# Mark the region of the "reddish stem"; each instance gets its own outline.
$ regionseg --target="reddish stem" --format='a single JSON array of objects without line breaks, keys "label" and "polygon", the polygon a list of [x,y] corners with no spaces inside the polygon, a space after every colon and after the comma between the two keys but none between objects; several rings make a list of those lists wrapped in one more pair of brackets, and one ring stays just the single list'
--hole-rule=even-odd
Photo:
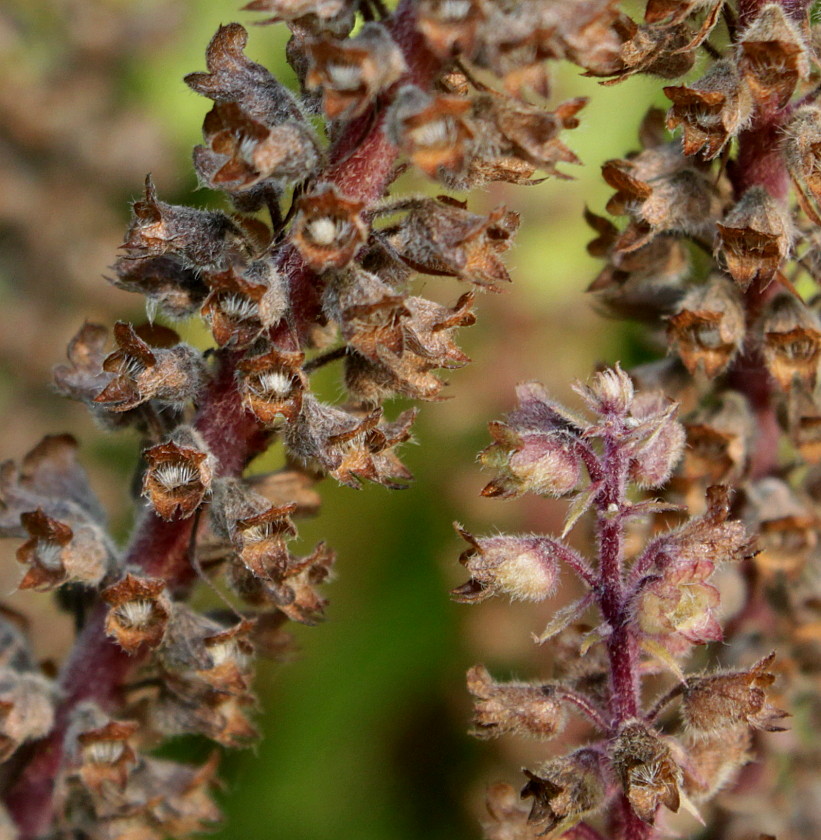
[{"label": "reddish stem", "polygon": [[[77,704],[90,699],[113,713],[122,702],[121,689],[134,667],[146,659],[148,651],[130,657],[104,634],[103,626],[107,607],[98,601],[63,668],[60,679],[61,697],[53,733],[33,746],[29,759],[5,797],[9,812],[20,830],[20,840],[31,840],[47,832],[53,818],[55,780],[61,770],[66,727]],[[218,461],[220,476],[240,476],[248,461],[264,449],[269,436],[243,407],[235,386],[236,354],[220,351],[218,371],[203,397],[195,424]],[[332,151],[330,168],[322,175],[322,180],[334,182],[346,195],[370,203],[380,198],[390,180],[398,153],[381,130],[382,114],[366,123],[356,122],[347,128]],[[149,512],[138,525],[125,562],[148,576],[162,577],[171,591],[182,595],[196,578],[188,557],[192,519],[166,522]],[[318,278],[305,267],[294,247],[285,246],[276,257],[279,270],[289,278],[291,320],[289,329],[301,345],[319,314]],[[428,87],[440,67],[415,28],[414,2],[403,0],[393,17],[386,22],[406,57],[411,81]]]}]

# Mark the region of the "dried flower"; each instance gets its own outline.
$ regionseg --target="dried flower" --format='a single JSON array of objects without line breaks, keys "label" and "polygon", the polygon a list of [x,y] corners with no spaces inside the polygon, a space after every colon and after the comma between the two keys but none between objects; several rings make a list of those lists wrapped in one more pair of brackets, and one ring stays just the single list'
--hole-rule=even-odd
[{"label": "dried flower", "polygon": [[122,580],[108,587],[101,592],[101,597],[109,606],[105,627],[106,634],[116,639],[126,652],[133,655],[144,644],[152,648],[158,647],[163,638],[171,611],[171,605],[164,581],[160,579],[140,577],[128,573]]}]

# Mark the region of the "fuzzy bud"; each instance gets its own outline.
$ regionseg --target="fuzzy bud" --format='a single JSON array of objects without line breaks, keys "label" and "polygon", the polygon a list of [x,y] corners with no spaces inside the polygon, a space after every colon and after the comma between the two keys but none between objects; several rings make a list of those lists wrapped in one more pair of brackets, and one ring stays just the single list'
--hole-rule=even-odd
[{"label": "fuzzy bud", "polygon": [[686,438],[684,428],[675,418],[674,411],[676,406],[667,399],[662,392],[640,392],[632,402],[629,421],[635,425],[634,433],[636,438],[630,464],[630,477],[639,487],[649,489],[660,487],[666,483],[682,454]]},{"label": "fuzzy bud", "polygon": [[744,726],[771,732],[785,731],[779,722],[790,715],[770,705],[767,701],[765,689],[770,688],[776,676],[769,671],[776,654],[771,653],[748,670],[691,678],[687,682],[682,703],[682,716],[686,726],[692,731],[709,735],[719,733],[733,727]]},{"label": "fuzzy bud", "polygon": [[614,368],[606,369],[595,374],[589,384],[578,383],[573,387],[593,412],[598,415],[624,416],[628,414],[631,408],[634,396],[634,388],[632,380],[617,364]]},{"label": "fuzzy bud", "polygon": [[456,524],[457,531],[471,546],[459,557],[459,562],[467,568],[471,578],[466,584],[452,591],[451,598],[462,603],[478,603],[494,595],[505,594],[513,600],[542,601],[555,591],[559,573],[558,560],[566,547],[556,539],[531,535],[513,536],[501,535],[493,537],[476,538]]},{"label": "fuzzy bud", "polygon": [[498,683],[494,681],[485,667],[478,664],[469,670],[467,676],[468,691],[476,698],[473,721],[475,728],[472,734],[479,738],[488,739],[508,734],[541,739],[548,739],[560,733],[564,728],[566,717],[562,704],[555,698],[555,691],[550,685],[520,682]]},{"label": "fuzzy bud", "polygon": [[54,723],[54,708],[55,692],[50,682],[35,672],[21,671],[7,667],[0,667],[0,763],[6,761],[23,742],[44,737],[51,731]]}]

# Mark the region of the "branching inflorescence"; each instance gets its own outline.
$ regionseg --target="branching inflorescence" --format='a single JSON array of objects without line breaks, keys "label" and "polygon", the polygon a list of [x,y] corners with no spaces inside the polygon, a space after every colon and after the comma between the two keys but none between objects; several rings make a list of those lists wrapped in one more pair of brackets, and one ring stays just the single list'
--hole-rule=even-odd
[{"label": "branching inflorescence", "polygon": [[[453,340],[456,329],[474,323],[472,290],[448,306],[411,293],[414,273],[452,277],[491,291],[510,279],[500,259],[518,226],[518,216],[502,207],[481,216],[453,197],[389,196],[390,186],[411,165],[455,191],[494,181],[530,184],[539,170],[556,175],[556,164],[577,162],[558,134],[575,126],[582,99],[564,103],[552,113],[517,96],[528,85],[546,94],[543,59],[566,54],[581,63],[598,61],[599,5],[577,18],[556,7],[480,10],[470,4],[402,1],[393,12],[376,0],[257,0],[247,7],[286,22],[292,34],[286,54],[301,86],[292,92],[244,53],[248,32],[237,23],[221,27],[206,50],[207,70],[187,76],[188,87],[212,101],[193,160],[200,185],[226,195],[232,212],[167,204],[149,176],[112,273],[115,286],[145,296],[148,324],[83,325],[53,377],[58,391],[85,404],[105,429],[135,428],[145,439],[137,485],[143,508],[127,549],[116,546],[68,436],[48,436],[17,465],[5,463],[0,474],[0,526],[4,535],[21,538],[22,588],[55,592],[77,620],[78,638],[56,681],[41,673],[19,626],[4,622],[0,730],[9,831],[22,837],[162,838],[200,832],[219,818],[209,794],[216,762],[197,769],[149,754],[166,737],[195,732],[229,748],[253,742],[253,656],[282,652],[286,620],[312,624],[322,617],[325,601],[316,589],[329,575],[335,555],[322,543],[306,557],[292,554],[293,518],[318,508],[314,483],[326,475],[355,488],[364,480],[401,488],[411,477],[394,450],[409,438],[414,409],[387,420],[382,404],[393,396],[438,400],[444,383],[435,373],[470,361]],[[197,581],[218,574],[227,585],[230,606],[201,615],[186,603]],[[313,372],[339,361],[345,397],[334,405],[322,401],[310,386]],[[203,352],[183,342],[168,323],[199,315],[209,325],[214,345]],[[284,443],[285,467],[272,474],[244,479],[245,468],[276,439]],[[551,50],[531,49],[532,23],[555,17]],[[470,51],[481,83],[457,56]]]}]

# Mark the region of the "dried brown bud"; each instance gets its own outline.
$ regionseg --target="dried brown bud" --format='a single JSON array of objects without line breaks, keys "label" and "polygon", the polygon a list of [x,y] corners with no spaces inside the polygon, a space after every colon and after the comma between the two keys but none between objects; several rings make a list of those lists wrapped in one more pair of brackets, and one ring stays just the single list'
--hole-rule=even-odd
[{"label": "dried brown bud", "polygon": [[432,97],[420,89],[412,86],[406,86],[399,91],[386,118],[386,131],[392,142],[408,155],[412,162],[431,178],[444,179],[461,174],[469,157],[474,131],[467,118],[472,104],[467,100],[458,97],[441,95]]},{"label": "dried brown bud", "polygon": [[447,59],[463,53],[469,57],[474,53],[478,30],[486,18],[485,4],[479,0],[470,0],[454,3],[449,0],[420,0],[417,13],[417,27],[424,37],[429,48],[440,58]]},{"label": "dried brown bud", "polygon": [[361,479],[371,480],[389,487],[402,487],[401,482],[411,478],[411,474],[401,463],[393,450],[395,446],[408,440],[411,436],[410,427],[416,415],[416,411],[406,411],[393,422],[381,423],[382,411],[378,409],[361,418],[339,409],[321,403],[312,396],[306,394],[303,399],[302,411],[297,421],[286,428],[286,441],[290,451],[312,467],[329,473],[342,483],[357,488]]},{"label": "dried brown bud", "polygon": [[753,102],[749,88],[739,75],[734,61],[723,60],[715,63],[704,77],[691,86],[672,86],[664,88],[664,92],[673,104],[668,115],[667,125],[672,130],[683,126],[683,149],[686,156],[700,155],[704,160],[711,160],[718,156],[729,141],[743,129],[752,114]]},{"label": "dried brown bud", "polygon": [[87,706],[77,708],[68,734],[69,748],[72,752],[72,770],[79,778],[84,787],[94,794],[103,795],[108,787],[113,786],[123,790],[138,761],[131,741],[140,726],[135,722],[106,720],[105,715],[98,709]]},{"label": "dried brown bud", "polygon": [[691,30],[684,24],[674,24],[665,28],[638,24],[624,15],[615,22],[614,27],[622,41],[619,53],[619,68],[602,74],[615,78],[605,84],[613,84],[637,73],[647,73],[670,79],[686,74],[695,64],[695,51],[693,47]]},{"label": "dried brown bud", "polygon": [[745,322],[744,311],[738,288],[723,275],[714,275],[701,285],[693,287],[681,301],[675,314],[669,320],[668,335],[687,369],[693,374],[700,368],[710,380],[724,371],[739,351],[745,337]]},{"label": "dried brown bud", "polygon": [[550,685],[520,682],[496,683],[483,665],[477,665],[469,670],[467,676],[468,691],[476,698],[473,721],[475,728],[471,734],[479,738],[486,739],[509,734],[541,739],[548,739],[560,733],[564,728],[566,716],[563,706],[556,698],[554,688]]},{"label": "dried brown bud", "polygon": [[185,82],[196,92],[218,103],[235,103],[251,118],[269,128],[290,120],[302,121],[302,114],[291,92],[274,77],[265,67],[250,60],[244,53],[248,38],[247,31],[238,23],[232,23],[219,28],[206,49],[206,63],[209,72],[191,73],[185,77]]},{"label": "dried brown bud", "polygon": [[153,321],[154,316],[158,310],[171,320],[185,319],[194,314],[199,308],[207,292],[198,273],[192,269],[186,268],[178,258],[169,255],[135,260],[120,256],[114,265],[115,277],[109,279],[116,287],[146,297],[146,310],[149,321]]},{"label": "dried brown bud", "polygon": [[469,581],[451,592],[451,598],[462,603],[479,603],[494,595],[505,594],[513,600],[541,601],[553,594],[559,577],[559,559],[564,551],[570,550],[556,539],[532,535],[501,535],[490,537],[476,538],[456,523],[457,532],[471,545],[460,555],[459,562],[466,567],[471,576]]},{"label": "dried brown bud", "polygon": [[243,403],[263,424],[271,425],[283,419],[287,422],[293,422],[301,410],[303,394],[308,386],[307,378],[302,370],[305,355],[300,352],[287,352],[273,348],[264,353],[244,358],[238,364],[238,387]]},{"label": "dried brown bud", "polygon": [[286,283],[268,259],[260,259],[244,265],[236,264],[221,272],[208,274],[205,279],[210,292],[202,308],[202,315],[209,322],[215,339],[220,346],[245,347],[254,341],[262,331],[276,323],[285,314],[288,303]]},{"label": "dried brown bud", "polygon": [[606,784],[599,754],[591,749],[582,749],[543,764],[536,772],[524,771],[529,780],[521,792],[522,798],[532,798],[533,802],[528,821],[540,828],[539,837],[554,830],[559,835],[583,818],[593,813],[605,804]]},{"label": "dried brown bud", "polygon": [[816,315],[792,295],[784,294],[776,297],[769,304],[761,319],[762,351],[767,368],[783,390],[790,391],[795,381],[809,391],[815,388],[818,376],[819,361],[821,357],[821,323]]},{"label": "dried brown bud", "polygon": [[179,427],[172,435],[168,442],[156,445],[144,451],[147,467],[143,482],[143,495],[149,499],[154,510],[164,519],[185,518],[193,514],[209,491],[215,470],[214,460],[200,436],[192,427]]},{"label": "dried brown bud", "polygon": [[688,679],[682,702],[682,716],[686,726],[692,731],[712,735],[720,733],[737,726],[746,726],[772,732],[785,731],[779,722],[790,715],[768,704],[765,689],[768,689],[776,679],[769,669],[776,655],[772,653],[745,671],[720,673]]},{"label": "dried brown bud", "polygon": [[339,269],[349,264],[367,237],[368,228],[360,214],[364,207],[362,202],[344,197],[332,183],[321,183],[310,193],[301,197],[297,203],[298,213],[291,232],[292,239],[306,263],[315,271],[323,271],[330,268]]},{"label": "dried brown bud", "polygon": [[397,228],[390,232],[388,240],[399,255],[410,267],[427,273],[453,275],[493,291],[499,283],[509,282],[510,278],[499,256],[510,247],[512,237],[518,227],[518,215],[500,206],[487,217],[469,213],[466,204],[443,196],[437,200],[426,199],[413,202],[410,211]]},{"label": "dried brown bud", "polygon": [[674,760],[669,747],[658,733],[639,721],[625,722],[611,746],[611,759],[613,768],[636,815],[645,822],[653,824],[658,807],[662,805],[676,813],[680,805],[680,786],[682,782],[682,771]]},{"label": "dried brown bud", "polygon": [[104,406],[111,412],[124,412],[136,407],[151,399],[173,407],[179,407],[196,398],[204,383],[205,373],[200,354],[188,345],[179,343],[179,337],[174,331],[164,327],[144,325],[135,329],[130,323],[117,322],[114,328],[114,335],[118,348],[103,360],[102,367],[104,371],[114,374],[114,378],[94,397],[94,402]]},{"label": "dried brown bud", "polygon": [[716,254],[724,257],[729,272],[742,289],[746,290],[754,280],[758,280],[762,286],[768,285],[776,275],[792,248],[793,232],[788,210],[773,198],[763,187],[755,186],[748,189],[740,200],[717,226]]},{"label": "dried brown bud", "polygon": [[102,591],[101,596],[109,606],[105,624],[105,633],[112,637],[130,654],[135,654],[143,643],[150,648],[156,648],[162,641],[171,611],[171,603],[163,580],[159,579],[138,577],[129,573],[121,581],[108,587]]},{"label": "dried brown bud", "polygon": [[308,90],[321,89],[323,94],[323,107],[327,118],[349,120],[360,115],[372,104],[378,94],[397,82],[407,69],[402,53],[384,26],[373,21],[365,24],[355,37],[342,40],[326,38],[306,43],[306,51],[311,63],[304,82]]},{"label": "dried brown bud", "polygon": [[740,69],[755,99],[764,107],[775,106],[781,109],[788,103],[799,81],[806,79],[809,73],[809,64],[806,46],[798,25],[778,3],[770,3],[763,6],[739,39]]},{"label": "dried brown bud", "polygon": [[204,145],[194,148],[194,164],[200,184],[215,189],[221,189],[231,193],[244,193],[258,186],[268,186],[276,191],[289,184],[301,181],[316,170],[320,162],[320,152],[314,132],[305,120],[291,118],[281,124],[269,125],[250,116],[236,102],[217,102],[205,118],[203,126]]},{"label": "dried brown bud", "polygon": [[20,671],[7,667],[0,667],[0,763],[5,762],[23,742],[44,737],[51,731],[54,721],[55,690],[50,682],[35,672]]},{"label": "dried brown bud", "polygon": [[608,201],[607,210],[613,214],[629,214],[634,220],[621,235],[615,245],[616,251],[629,252],[647,244],[653,236],[663,232],[679,232],[689,234],[712,234],[715,222],[720,218],[723,205],[723,195],[708,171],[683,155],[677,145],[669,144],[645,150],[631,160],[609,160],[602,167],[603,178],[618,192]]},{"label": "dried brown bud", "polygon": [[145,198],[133,204],[133,217],[123,246],[127,259],[136,260],[167,255],[175,256],[187,268],[219,269],[231,255],[245,256],[253,249],[248,237],[232,219],[219,211],[204,211],[182,206],[172,205],[159,201],[154,184],[148,175],[145,187]]},{"label": "dried brown bud", "polygon": [[791,121],[783,128],[785,138],[783,148],[784,158],[796,187],[802,206],[813,221],[817,224],[819,220],[818,210],[810,204],[810,197],[818,204],[821,200],[821,108],[814,103],[796,109]]},{"label": "dried brown bud", "polygon": [[22,589],[50,590],[66,582],[77,582],[92,586],[98,585],[111,569],[113,559],[111,549],[102,530],[88,521],[74,521],[70,525],[47,516],[41,507],[35,511],[22,514],[21,521],[30,538],[17,550],[17,560],[30,567],[18,586]]}]

